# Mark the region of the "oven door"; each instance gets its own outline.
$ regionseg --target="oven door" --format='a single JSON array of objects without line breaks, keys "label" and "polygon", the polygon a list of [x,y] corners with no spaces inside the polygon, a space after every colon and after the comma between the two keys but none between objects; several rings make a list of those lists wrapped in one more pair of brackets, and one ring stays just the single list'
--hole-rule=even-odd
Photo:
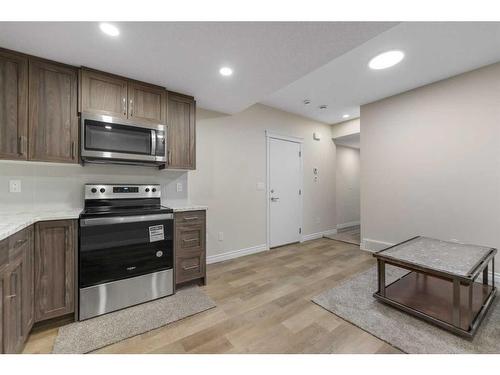
[{"label": "oven door", "polygon": [[126,160],[157,163],[166,161],[165,152],[166,126],[159,124],[140,124],[126,120],[119,119],[108,116],[102,115],[82,114],[81,137],[81,155],[83,160],[96,160],[100,159],[117,160]]},{"label": "oven door", "polygon": [[80,219],[79,275],[79,288],[85,288],[91,286],[147,274],[173,268],[173,214],[157,214],[155,215],[87,218]]}]

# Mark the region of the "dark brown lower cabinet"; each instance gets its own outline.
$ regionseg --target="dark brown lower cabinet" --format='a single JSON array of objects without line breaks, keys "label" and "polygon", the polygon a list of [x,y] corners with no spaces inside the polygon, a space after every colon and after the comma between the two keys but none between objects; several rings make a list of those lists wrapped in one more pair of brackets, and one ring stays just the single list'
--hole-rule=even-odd
[{"label": "dark brown lower cabinet", "polygon": [[65,315],[74,312],[74,283],[75,267],[74,260],[76,249],[77,220],[72,220],[53,221],[41,222],[20,231],[4,240],[0,241],[0,353],[17,353],[21,352],[35,321],[40,321]]},{"label": "dark brown lower cabinet", "polygon": [[8,269],[4,276],[4,353],[17,353],[21,351],[24,342],[22,320],[23,263],[23,258],[19,256],[13,263],[9,263]]},{"label": "dark brown lower cabinet", "polygon": [[206,211],[188,211],[175,213],[174,218],[174,222],[175,232],[174,236],[175,242],[175,275],[176,285],[195,280],[200,280],[204,285],[206,282]]},{"label": "dark brown lower cabinet", "polygon": [[[17,353],[21,351],[24,343],[28,336],[33,325],[34,317],[33,311],[34,303],[33,266],[33,227],[29,227],[0,242],[0,258],[4,259],[0,263],[0,282],[0,320],[2,327],[0,330],[0,352],[11,353]],[[5,254],[9,254],[7,260]]]},{"label": "dark brown lower cabinet", "polygon": [[74,312],[74,301],[75,265],[74,261],[77,231],[76,220],[62,220],[56,221],[38,222],[35,226],[35,322],[41,321],[58,317]]}]

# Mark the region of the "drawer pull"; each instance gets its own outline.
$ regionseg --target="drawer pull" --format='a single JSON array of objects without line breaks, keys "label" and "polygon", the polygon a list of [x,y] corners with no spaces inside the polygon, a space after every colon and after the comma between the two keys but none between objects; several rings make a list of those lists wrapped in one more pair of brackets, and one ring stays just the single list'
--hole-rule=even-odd
[{"label": "drawer pull", "polygon": [[199,265],[196,265],[187,267],[183,266],[182,268],[187,271],[188,270],[196,269],[199,268]]},{"label": "drawer pull", "polygon": [[16,294],[11,294],[13,295],[8,295],[4,297],[10,299],[12,298],[15,298],[16,296]]},{"label": "drawer pull", "polygon": [[193,239],[183,239],[183,242],[190,242],[197,241],[200,239],[196,238],[191,238]]},{"label": "drawer pull", "polygon": [[198,218],[197,216],[194,216],[190,217],[184,217],[184,219],[185,221],[189,221],[198,219]]}]

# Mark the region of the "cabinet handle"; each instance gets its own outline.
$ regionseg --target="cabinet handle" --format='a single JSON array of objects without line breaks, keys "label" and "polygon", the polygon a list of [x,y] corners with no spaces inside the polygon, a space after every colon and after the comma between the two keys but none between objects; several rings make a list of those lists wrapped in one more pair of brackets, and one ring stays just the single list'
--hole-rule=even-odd
[{"label": "cabinet handle", "polygon": [[126,117],[127,113],[126,104],[126,98],[124,98],[126,97],[122,98],[123,106],[123,113]]},{"label": "cabinet handle", "polygon": [[71,159],[74,159],[75,157],[75,143],[73,140],[71,143]]},{"label": "cabinet handle", "polygon": [[130,117],[133,117],[133,99],[130,99],[129,104],[130,113]]},{"label": "cabinet handle", "polygon": [[199,219],[198,218],[197,216],[193,216],[191,217],[184,217],[184,220],[187,221]]},{"label": "cabinet handle", "polygon": [[194,239],[183,239],[183,242],[190,242],[197,241],[200,239],[196,238],[192,238]]},{"label": "cabinet handle", "polygon": [[18,137],[17,146],[17,153],[20,155],[22,155],[22,137],[20,136]]},{"label": "cabinet handle", "polygon": [[199,265],[195,265],[194,266],[184,267],[186,266],[181,267],[185,270],[188,270],[195,269],[199,268]]},{"label": "cabinet handle", "polygon": [[169,149],[167,152],[167,162],[169,166],[171,163],[171,153]]},{"label": "cabinet handle", "polygon": [[4,297],[10,299],[12,298],[15,298],[16,296],[16,294],[11,294],[13,295],[8,295]]}]

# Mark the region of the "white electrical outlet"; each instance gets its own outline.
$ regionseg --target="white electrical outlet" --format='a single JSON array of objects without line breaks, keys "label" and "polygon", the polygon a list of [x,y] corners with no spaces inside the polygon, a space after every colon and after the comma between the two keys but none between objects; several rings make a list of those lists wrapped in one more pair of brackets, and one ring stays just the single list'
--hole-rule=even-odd
[{"label": "white electrical outlet", "polygon": [[14,193],[20,193],[21,191],[21,180],[9,180],[9,192]]},{"label": "white electrical outlet", "polygon": [[224,238],[223,232],[219,232],[218,235],[218,239],[219,241],[223,241],[223,236]]},{"label": "white electrical outlet", "polygon": [[181,192],[183,191],[183,187],[182,183],[178,182],[176,186],[176,188],[177,192]]}]

